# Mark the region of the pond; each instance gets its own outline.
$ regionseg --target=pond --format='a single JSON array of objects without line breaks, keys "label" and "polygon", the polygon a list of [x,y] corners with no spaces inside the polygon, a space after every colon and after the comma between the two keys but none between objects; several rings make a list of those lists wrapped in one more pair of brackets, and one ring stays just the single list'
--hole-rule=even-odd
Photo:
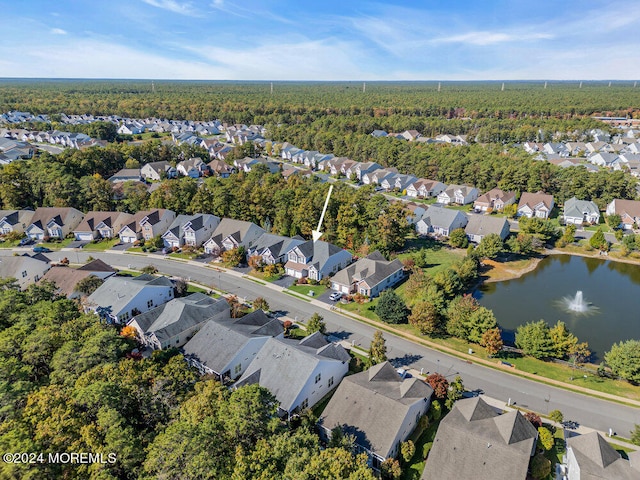
[{"label": "pond", "polygon": [[528,322],[543,319],[551,326],[560,320],[565,322],[569,330],[577,336],[580,341],[587,341],[594,354],[594,360],[600,361],[614,343],[629,339],[640,339],[640,266],[601,259],[566,255],[551,255],[540,262],[535,270],[517,279],[500,282],[483,284],[475,294],[482,305],[493,310],[498,322],[504,331],[503,336],[507,343],[513,343],[517,327]]}]

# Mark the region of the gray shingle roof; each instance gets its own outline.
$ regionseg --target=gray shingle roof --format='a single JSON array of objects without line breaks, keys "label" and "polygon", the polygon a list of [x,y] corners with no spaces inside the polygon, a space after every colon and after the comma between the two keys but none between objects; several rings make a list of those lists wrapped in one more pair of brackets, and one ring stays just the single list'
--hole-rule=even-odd
[{"label": "gray shingle roof", "polygon": [[582,218],[584,214],[591,215],[599,215],[599,210],[597,206],[594,202],[585,200],[578,200],[575,196],[570,199],[566,200],[564,206],[564,216]]},{"label": "gray shingle roof", "polygon": [[429,225],[440,227],[449,228],[458,217],[462,216],[468,219],[466,215],[458,210],[435,206],[430,206],[422,217]]},{"label": "gray shingle roof", "polygon": [[479,397],[456,401],[452,411],[441,421],[421,479],[438,478],[444,480],[457,480],[461,478],[473,478],[479,480],[526,480],[529,461],[537,438],[537,431],[517,410],[500,415],[496,412]]},{"label": "gray shingle roof", "polygon": [[295,247],[300,250],[305,257],[312,257],[308,265],[314,265],[320,271],[330,257],[343,250],[343,249],[335,245],[320,240],[316,241],[310,240]]},{"label": "gray shingle roof", "polygon": [[97,289],[88,298],[88,303],[97,305],[103,307],[111,307],[113,313],[119,312],[122,308],[128,304],[130,300],[140,293],[146,286],[160,286],[173,288],[172,282],[165,277],[154,277],[150,275],[141,275],[137,277],[110,277]]},{"label": "gray shingle roof", "polygon": [[355,435],[357,443],[380,456],[386,457],[394,447],[394,443],[411,406],[418,402],[426,402],[434,392],[429,385],[416,378],[401,379],[393,366],[387,361],[369,368],[369,370],[344,378],[319,419],[319,425],[329,429],[340,425],[345,433]]},{"label": "gray shingle roof", "polygon": [[580,468],[580,480],[631,480],[640,478],[638,473],[634,471],[629,461],[623,459],[617,451],[597,432],[592,432],[588,434],[572,437],[567,440],[567,447],[573,451],[577,462]]},{"label": "gray shingle roof", "polygon": [[229,306],[225,299],[214,299],[201,293],[194,293],[186,297],[176,298],[145,313],[135,316],[132,320],[138,324],[145,334],[154,334],[159,341],[168,339],[190,328],[199,324],[212,317],[229,317]]},{"label": "gray shingle roof", "polygon": [[255,242],[251,249],[253,251],[260,255],[267,249],[269,249],[272,255],[276,258],[286,253],[293,248],[305,242],[301,237],[297,236],[292,238],[268,233],[263,233]]},{"label": "gray shingle roof", "polygon": [[487,215],[470,215],[468,224],[465,228],[465,232],[469,235],[476,235],[485,236],[491,234],[496,234],[501,235],[505,225],[509,226],[508,220],[504,217],[499,217]]},{"label": "gray shingle roof", "polygon": [[185,355],[193,357],[204,365],[220,375],[233,358],[252,337],[273,337],[283,333],[283,326],[279,320],[270,318],[259,310],[239,319],[208,320],[200,330],[183,348]]},{"label": "gray shingle roof", "polygon": [[[306,346],[295,340],[270,338],[260,350],[236,385],[239,387],[246,384],[258,383],[262,386],[270,390],[279,402],[281,411],[286,412],[291,412],[295,406],[295,402],[300,393],[313,374],[320,361],[339,361],[332,357],[322,356],[322,350],[330,343],[325,341],[325,347],[315,348],[318,335],[312,339],[314,346]],[[343,347],[337,346],[338,350]],[[346,357],[349,357],[345,350]]]},{"label": "gray shingle roof", "polygon": [[387,261],[378,250],[361,259],[349,266],[337,272],[332,279],[332,282],[338,283],[342,285],[349,285],[353,282],[365,281],[369,287],[373,287],[397,271],[402,269],[403,265],[399,260]]}]

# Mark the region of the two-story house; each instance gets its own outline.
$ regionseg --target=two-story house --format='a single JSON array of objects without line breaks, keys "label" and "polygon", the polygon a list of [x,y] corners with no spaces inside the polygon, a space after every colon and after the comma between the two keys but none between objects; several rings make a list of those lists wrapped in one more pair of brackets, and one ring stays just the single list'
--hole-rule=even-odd
[{"label": "two-story house", "polygon": [[545,219],[549,217],[554,205],[554,200],[553,196],[540,191],[536,193],[523,192],[518,205],[517,216],[536,217]]},{"label": "two-story house", "polygon": [[247,257],[260,256],[262,264],[271,265],[278,263],[286,263],[287,253],[297,246],[305,243],[304,238],[297,236],[291,238],[268,233],[263,233],[254,243],[251,247],[247,249]]},{"label": "two-story house", "polygon": [[5,235],[13,232],[18,233],[24,233],[26,228],[30,225],[35,211],[29,210],[0,210],[0,234]]},{"label": "two-story house", "polygon": [[497,188],[495,188],[478,197],[474,202],[474,210],[481,212],[485,212],[490,210],[497,211],[502,211],[505,206],[515,203],[515,199],[516,197],[515,192],[505,192]]},{"label": "two-story house", "polygon": [[455,204],[464,205],[471,203],[477,199],[479,195],[478,190],[474,187],[463,185],[459,185],[451,184],[437,196],[438,202],[445,205],[453,203]]},{"label": "two-story house", "polygon": [[438,181],[421,178],[406,187],[407,192],[407,196],[418,198],[428,198],[436,196],[446,189],[446,185],[443,183]]},{"label": "two-story house", "polygon": [[42,240],[47,237],[63,239],[77,227],[82,220],[84,216],[81,212],[71,207],[65,207],[61,208],[53,207],[39,207],[35,211],[30,224],[26,230],[26,234],[31,238],[37,240]]},{"label": "two-story house", "polygon": [[185,245],[196,247],[201,246],[211,235],[220,222],[220,218],[214,215],[204,214],[197,214],[193,215],[178,215],[173,222],[162,236],[166,248],[179,248]]},{"label": "two-story house", "polygon": [[204,244],[204,248],[206,253],[216,256],[227,250],[232,250],[241,246],[248,250],[254,243],[265,231],[255,223],[226,218],[223,218],[213,232],[210,238]]},{"label": "two-story house", "polygon": [[123,226],[130,222],[134,215],[123,212],[110,212],[92,211],[87,213],[82,221],[73,231],[76,240],[81,241],[92,241],[99,238],[114,238]]},{"label": "two-story house", "polygon": [[153,209],[145,217],[141,218],[139,222],[142,236],[145,240],[150,240],[157,236],[162,235],[169,227],[175,219],[176,215],[173,211],[166,209]]},{"label": "two-story house", "polygon": [[288,252],[285,267],[286,274],[295,278],[300,278],[307,277],[319,281],[325,277],[333,274],[350,264],[352,260],[352,255],[347,251],[337,246],[320,240],[314,241],[310,240],[295,247]]}]

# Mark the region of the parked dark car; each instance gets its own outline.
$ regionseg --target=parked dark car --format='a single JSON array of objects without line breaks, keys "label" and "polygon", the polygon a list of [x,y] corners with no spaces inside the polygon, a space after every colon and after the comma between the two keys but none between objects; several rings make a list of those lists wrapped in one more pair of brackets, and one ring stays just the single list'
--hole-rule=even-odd
[{"label": "parked dark car", "polygon": [[33,248],[33,252],[38,253],[49,253],[53,251],[49,249],[49,248],[41,246],[37,246]]},{"label": "parked dark car", "polygon": [[30,245],[35,242],[34,241],[34,240],[29,237],[24,237],[26,238],[21,239],[18,245],[19,246],[25,246]]}]

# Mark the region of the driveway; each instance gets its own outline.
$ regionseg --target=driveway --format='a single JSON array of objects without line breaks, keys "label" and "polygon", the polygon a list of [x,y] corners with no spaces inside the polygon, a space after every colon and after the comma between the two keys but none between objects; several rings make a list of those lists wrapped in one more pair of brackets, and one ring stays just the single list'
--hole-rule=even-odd
[{"label": "driveway", "polygon": [[70,243],[69,243],[66,248],[82,248],[90,242],[84,241],[74,241]]}]

